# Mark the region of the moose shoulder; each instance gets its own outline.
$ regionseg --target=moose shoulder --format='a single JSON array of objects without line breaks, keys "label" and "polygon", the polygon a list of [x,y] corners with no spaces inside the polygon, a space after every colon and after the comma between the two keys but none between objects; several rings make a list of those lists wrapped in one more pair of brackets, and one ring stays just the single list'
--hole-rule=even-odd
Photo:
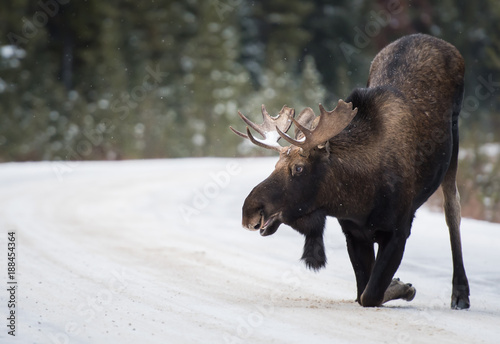
[{"label": "moose shoulder", "polygon": [[[458,149],[458,118],[462,102],[464,83],[464,62],[459,52],[452,45],[431,36],[418,34],[401,38],[384,48],[373,60],[366,88],[356,89],[332,111],[326,111],[320,103],[320,116],[315,116],[311,108],[304,109],[295,120],[295,110],[285,106],[276,117],[271,117],[263,105],[262,112],[264,123],[256,125],[240,113],[240,117],[263,138],[255,138],[247,126],[246,134],[231,128],[234,132],[261,147],[279,151],[280,157],[272,174],[252,190],[243,204],[243,226],[251,230],[259,230],[262,236],[274,234],[282,222],[306,236],[302,259],[311,269],[321,269],[326,263],[323,235],[326,216],[333,216],[337,218],[346,237],[347,247],[357,281],[357,301],[363,306],[377,306],[394,299],[412,300],[416,292],[413,286],[392,278],[400,265],[416,211],[440,185],[443,190],[445,216],[449,229],[453,259],[453,282],[451,308],[469,308],[469,288],[462,258],[460,232],[460,207],[456,181]],[[294,138],[286,134],[293,122],[296,128]],[[291,145],[284,147],[277,142],[282,138]],[[378,243],[378,251],[375,258],[374,243]]]}]

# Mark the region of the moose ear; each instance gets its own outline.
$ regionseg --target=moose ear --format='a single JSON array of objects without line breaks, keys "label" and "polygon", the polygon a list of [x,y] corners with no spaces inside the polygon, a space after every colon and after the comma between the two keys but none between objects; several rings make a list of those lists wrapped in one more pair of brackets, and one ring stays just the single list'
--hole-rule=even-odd
[{"label": "moose ear", "polygon": [[[318,122],[319,117],[316,117],[316,116],[313,110],[309,107],[308,107],[301,111],[301,112],[297,118],[297,122],[305,128],[311,130],[313,130],[316,126]],[[304,135],[300,129],[296,126],[295,129],[295,139],[299,139],[303,137],[303,135]]]}]

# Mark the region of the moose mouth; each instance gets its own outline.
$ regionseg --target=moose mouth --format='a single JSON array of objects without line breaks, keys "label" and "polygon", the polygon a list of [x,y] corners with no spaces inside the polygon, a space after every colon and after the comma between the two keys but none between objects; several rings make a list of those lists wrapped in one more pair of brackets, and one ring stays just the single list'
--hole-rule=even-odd
[{"label": "moose mouth", "polygon": [[264,215],[262,214],[260,223],[260,227],[258,227],[261,236],[266,236],[274,234],[277,230],[281,223],[280,218],[279,220],[280,214],[280,213],[270,216],[266,221]]}]

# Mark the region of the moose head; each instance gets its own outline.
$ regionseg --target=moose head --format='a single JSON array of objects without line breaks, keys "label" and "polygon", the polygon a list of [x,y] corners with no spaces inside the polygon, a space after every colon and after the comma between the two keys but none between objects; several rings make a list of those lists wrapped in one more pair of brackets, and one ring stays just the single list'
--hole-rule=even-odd
[{"label": "moose head", "polygon": [[[352,109],[352,104],[340,100],[334,110],[328,111],[320,104],[320,116],[316,117],[311,108],[306,108],[294,119],[295,109],[284,106],[276,117],[270,117],[263,104],[262,108],[263,122],[260,126],[252,122],[239,111],[239,115],[247,125],[246,135],[230,127],[237,135],[248,139],[257,146],[278,151],[280,156],[275,168],[271,175],[253,189],[246,199],[243,206],[242,226],[252,231],[259,230],[262,236],[273,235],[283,222],[306,236],[306,244],[303,258],[309,267],[318,269],[327,263],[323,253],[318,260],[318,255],[308,251],[309,244],[321,242],[319,247],[323,250],[322,231],[326,217],[329,197],[322,197],[324,184],[328,180],[327,176],[331,173],[329,141],[345,129],[356,115],[358,109]],[[295,126],[295,139],[286,134],[293,122]],[[249,127],[261,135],[262,139],[254,138]],[[282,146],[277,142],[281,139],[287,141],[290,146]]]}]

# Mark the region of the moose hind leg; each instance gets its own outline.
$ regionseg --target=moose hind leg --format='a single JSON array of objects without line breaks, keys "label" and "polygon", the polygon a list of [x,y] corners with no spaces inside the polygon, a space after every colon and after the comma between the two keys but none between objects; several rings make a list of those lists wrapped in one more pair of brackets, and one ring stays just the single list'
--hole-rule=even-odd
[{"label": "moose hind leg", "polygon": [[[451,308],[456,309],[466,309],[470,307],[469,294],[469,286],[463,262],[460,229],[461,215],[460,198],[456,184],[456,177],[458,165],[458,119],[459,107],[454,111],[452,127],[453,141],[452,156],[448,170],[441,185],[444,196],[444,208],[446,221],[449,229],[453,263],[453,279],[452,283],[453,287],[451,301]],[[461,101],[456,103],[461,104]]]},{"label": "moose hind leg", "polygon": [[470,307],[469,294],[469,286],[463,262],[460,228],[461,217],[460,210],[459,196],[456,185],[455,176],[448,172],[442,184],[444,196],[444,207],[446,220],[449,230],[453,263],[453,285],[451,301],[451,308],[456,309],[466,309]]}]

